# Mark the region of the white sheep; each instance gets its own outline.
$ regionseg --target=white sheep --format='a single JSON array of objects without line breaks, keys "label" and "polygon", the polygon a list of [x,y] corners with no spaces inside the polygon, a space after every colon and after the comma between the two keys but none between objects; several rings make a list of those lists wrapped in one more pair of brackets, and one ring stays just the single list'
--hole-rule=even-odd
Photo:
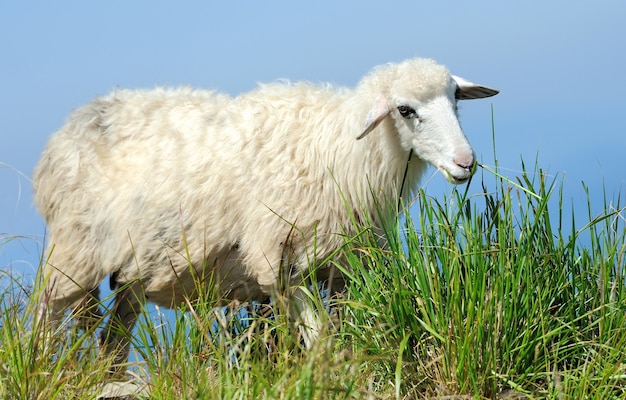
[{"label": "white sheep", "polygon": [[[297,284],[310,266],[310,260],[322,260],[344,244],[344,235],[353,233],[351,220],[370,221],[376,226],[381,224],[375,198],[391,199],[411,195],[428,162],[440,170],[451,183],[463,183],[471,177],[476,158],[457,120],[457,100],[490,97],[499,92],[450,75],[446,68],[431,60],[413,59],[399,63],[379,66],[361,80],[355,90],[302,83],[272,83],[233,98],[212,92],[187,89],[117,90],[74,111],[66,125],[51,138],[34,173],[35,200],[49,227],[49,255],[41,270],[47,284],[39,300],[40,315],[50,312],[55,319],[67,308],[79,305],[95,314],[100,282],[109,275],[113,287],[126,287],[118,293],[113,308],[115,316],[103,333],[106,351],[118,350],[118,361],[127,357],[128,340],[117,332],[116,321],[131,330],[144,300],[170,308],[194,293],[194,277],[212,277],[224,299],[263,300],[276,291],[285,254],[290,254],[288,278]],[[295,317],[311,329],[305,338],[310,346],[318,323],[302,291],[294,291]],[[408,191],[398,194],[403,178]]]}]

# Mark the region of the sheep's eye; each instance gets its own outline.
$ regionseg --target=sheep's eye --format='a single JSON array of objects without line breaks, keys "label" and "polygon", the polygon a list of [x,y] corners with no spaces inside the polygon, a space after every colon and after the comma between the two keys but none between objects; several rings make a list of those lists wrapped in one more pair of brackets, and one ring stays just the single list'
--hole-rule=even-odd
[{"label": "sheep's eye", "polygon": [[416,111],[412,107],[404,105],[402,105],[397,107],[398,110],[400,114],[403,118],[407,118],[417,117],[417,115]]}]

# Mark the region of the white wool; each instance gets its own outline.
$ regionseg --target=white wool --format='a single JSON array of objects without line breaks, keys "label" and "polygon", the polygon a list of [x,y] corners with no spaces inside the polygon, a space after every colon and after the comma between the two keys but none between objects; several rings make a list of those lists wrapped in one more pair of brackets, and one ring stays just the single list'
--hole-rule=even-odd
[{"label": "white wool", "polygon": [[[469,179],[475,156],[457,121],[455,96],[480,87],[482,94],[462,98],[486,97],[498,92],[463,80],[458,84],[445,68],[429,60],[416,59],[377,67],[353,89],[298,83],[272,83],[233,98],[214,92],[188,89],[117,90],[78,109],[48,143],[34,174],[35,200],[49,227],[50,256],[43,268],[49,284],[41,302],[55,314],[80,301],[89,290],[96,294],[99,283],[109,275],[118,286],[138,279],[148,300],[171,308],[193,291],[192,268],[199,274],[213,273],[225,298],[261,299],[271,294],[280,280],[279,271],[286,250],[295,257],[291,279],[299,279],[299,271],[309,267],[308,259],[322,259],[343,245],[342,233],[350,233],[354,216],[381,225],[374,199],[397,200],[410,151],[415,152],[408,167],[405,196],[415,189],[428,161],[440,170],[455,183]],[[399,106],[410,106],[416,113],[403,118]],[[366,130],[366,138],[355,139]]]}]

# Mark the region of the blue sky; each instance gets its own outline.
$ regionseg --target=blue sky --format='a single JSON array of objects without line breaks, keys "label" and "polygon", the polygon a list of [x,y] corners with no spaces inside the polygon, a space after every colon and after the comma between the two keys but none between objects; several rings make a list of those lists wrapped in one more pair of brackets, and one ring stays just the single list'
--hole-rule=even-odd
[{"label": "blue sky", "polygon": [[[352,86],[374,65],[418,56],[431,57],[448,66],[454,74],[501,89],[501,94],[491,99],[464,103],[461,109],[461,122],[481,161],[492,166],[491,106],[494,112],[498,160],[504,174],[514,177],[521,168],[520,159],[533,166],[535,159],[551,175],[564,174],[565,201],[581,209],[587,204],[580,181],[588,183],[594,202],[601,206],[603,184],[609,197],[626,196],[626,141],[624,115],[626,108],[626,1],[528,1],[516,3],[497,1],[454,2],[448,1],[349,1],[333,2],[262,2],[235,3],[142,1],[132,2],[31,2],[3,1],[0,5],[0,269],[11,269],[27,275],[35,273],[46,226],[33,208],[29,177],[49,136],[62,125],[71,110],[116,87],[140,88],[181,85],[217,89],[234,95],[252,89],[257,83],[284,78]],[[425,177],[424,186],[435,197],[452,189],[434,169]]]}]

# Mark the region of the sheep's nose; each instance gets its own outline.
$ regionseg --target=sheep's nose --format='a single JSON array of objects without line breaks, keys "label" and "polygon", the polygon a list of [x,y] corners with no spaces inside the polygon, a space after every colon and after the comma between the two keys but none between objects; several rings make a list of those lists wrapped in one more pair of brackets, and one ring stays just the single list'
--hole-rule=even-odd
[{"label": "sheep's nose", "polygon": [[458,156],[456,156],[453,161],[458,166],[464,169],[469,170],[473,167],[475,160],[473,153],[468,153]]}]

